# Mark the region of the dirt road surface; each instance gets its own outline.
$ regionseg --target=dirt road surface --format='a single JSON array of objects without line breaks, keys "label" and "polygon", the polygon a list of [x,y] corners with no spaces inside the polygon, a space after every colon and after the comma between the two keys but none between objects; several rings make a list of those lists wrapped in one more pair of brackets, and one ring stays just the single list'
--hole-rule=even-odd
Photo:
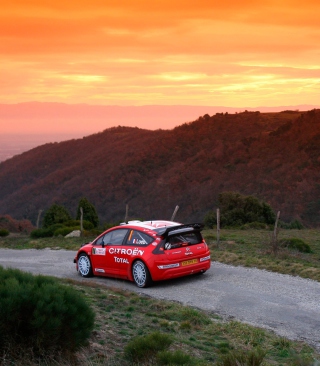
[{"label": "dirt road surface", "polygon": [[303,340],[320,352],[320,282],[260,270],[252,268],[236,267],[212,261],[211,269],[202,275],[191,276],[169,281],[156,283],[152,288],[140,289],[131,282],[107,278],[83,279],[76,271],[73,261],[76,252],[72,251],[46,249],[42,250],[22,250],[0,249],[0,266],[16,268],[35,274],[40,274],[83,281],[93,281],[105,286],[117,287],[144,294],[156,298],[177,301],[183,304],[213,312],[226,319],[233,319],[273,331],[277,334],[293,340]]}]

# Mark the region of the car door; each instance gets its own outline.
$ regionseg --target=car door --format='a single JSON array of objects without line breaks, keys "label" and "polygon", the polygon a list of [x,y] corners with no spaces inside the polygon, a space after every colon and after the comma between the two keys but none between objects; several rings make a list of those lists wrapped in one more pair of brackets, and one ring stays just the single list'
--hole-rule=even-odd
[{"label": "car door", "polygon": [[112,252],[114,252],[114,264],[119,275],[123,278],[127,278],[130,270],[132,261],[138,257],[143,258],[146,251],[146,246],[153,241],[153,238],[146,234],[138,230],[130,229],[128,232],[122,245],[117,248],[113,247]]},{"label": "car door", "polygon": [[92,261],[95,272],[107,275],[114,276],[119,276],[119,268],[118,263],[119,253],[121,253],[122,246],[124,239],[127,235],[129,229],[116,229],[107,232],[106,234],[102,236],[94,243],[92,251]]}]

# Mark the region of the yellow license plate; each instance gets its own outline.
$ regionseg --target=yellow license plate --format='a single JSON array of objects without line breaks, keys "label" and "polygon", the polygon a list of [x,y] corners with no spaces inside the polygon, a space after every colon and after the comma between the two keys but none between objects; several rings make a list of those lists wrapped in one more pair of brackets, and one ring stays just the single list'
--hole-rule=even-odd
[{"label": "yellow license plate", "polygon": [[197,263],[199,261],[196,259],[192,259],[194,260],[187,260],[182,262],[181,265],[184,266],[185,266]]}]

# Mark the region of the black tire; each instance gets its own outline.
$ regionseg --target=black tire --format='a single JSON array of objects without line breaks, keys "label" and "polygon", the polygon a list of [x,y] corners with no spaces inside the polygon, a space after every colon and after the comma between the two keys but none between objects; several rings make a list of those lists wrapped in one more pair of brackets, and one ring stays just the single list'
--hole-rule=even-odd
[{"label": "black tire", "polygon": [[87,255],[83,253],[82,255],[81,253],[78,259],[78,268],[79,274],[83,277],[92,277],[93,275],[92,267],[90,259]]},{"label": "black tire", "polygon": [[136,260],[133,264],[132,269],[132,275],[135,283],[138,287],[143,288],[150,286],[152,283],[152,279],[149,271],[145,264],[140,260]]}]

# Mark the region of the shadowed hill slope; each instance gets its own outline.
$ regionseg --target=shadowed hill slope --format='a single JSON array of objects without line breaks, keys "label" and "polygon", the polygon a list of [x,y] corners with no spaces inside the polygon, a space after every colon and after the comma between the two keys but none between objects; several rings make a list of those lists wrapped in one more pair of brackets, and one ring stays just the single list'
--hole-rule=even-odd
[{"label": "shadowed hill slope", "polygon": [[115,127],[81,139],[43,145],[0,163],[0,214],[9,214],[16,218],[28,218],[35,222],[39,209],[45,210],[55,203],[66,206],[74,217],[80,197],[86,196],[95,206],[101,222],[124,220],[125,205],[129,203],[129,214],[131,218],[153,219],[170,217],[176,204],[180,206],[176,219],[180,221],[202,220],[206,212],[215,208],[218,194],[225,191],[235,191],[248,195],[254,195],[268,202],[276,212],[280,209],[282,220],[299,219],[308,225],[317,226],[320,218],[320,109],[307,112],[287,111],[276,113],[245,112],[237,114],[217,114],[213,116],[205,115],[194,122],[182,125],[172,130],[160,130],[152,131],[126,127]]}]

